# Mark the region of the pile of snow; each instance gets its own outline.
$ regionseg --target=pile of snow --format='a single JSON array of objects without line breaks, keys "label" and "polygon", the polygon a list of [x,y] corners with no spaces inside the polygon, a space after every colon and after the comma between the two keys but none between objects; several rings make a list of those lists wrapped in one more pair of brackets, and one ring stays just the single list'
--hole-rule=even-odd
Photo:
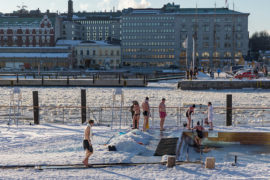
[{"label": "pile of snow", "polygon": [[112,139],[109,144],[109,145],[113,146],[112,145],[116,147],[117,151],[121,151],[131,153],[136,155],[141,154],[141,153],[146,151],[147,150],[145,146],[144,145],[148,144],[151,138],[151,137],[147,132],[143,132],[139,130],[135,129],[137,130],[133,130],[125,134],[120,135]]}]

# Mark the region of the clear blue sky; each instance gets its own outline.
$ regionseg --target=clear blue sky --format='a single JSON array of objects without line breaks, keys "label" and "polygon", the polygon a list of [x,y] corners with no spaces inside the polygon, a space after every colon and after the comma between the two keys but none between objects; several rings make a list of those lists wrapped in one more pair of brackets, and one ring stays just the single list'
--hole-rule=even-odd
[{"label": "clear blue sky", "polygon": [[[235,10],[242,12],[250,13],[249,20],[249,27],[250,35],[256,31],[260,31],[265,30],[270,33],[270,0],[228,0],[229,8],[232,9],[233,7],[233,1],[235,5]],[[106,10],[109,11],[114,8],[120,10],[123,8],[132,7],[149,7],[158,8],[169,2],[173,2],[174,1],[160,0],[73,0],[74,4],[74,11],[102,11]],[[1,4],[0,11],[5,13],[10,12],[19,8],[16,6],[26,5],[28,10],[36,9],[39,8],[43,12],[48,9],[54,12],[58,11],[61,12],[67,12],[67,0],[0,0]],[[217,6],[218,7],[225,7],[225,0],[176,0],[175,3],[180,5],[183,8],[195,8],[197,3],[197,8],[208,7],[214,7],[215,1]]]}]

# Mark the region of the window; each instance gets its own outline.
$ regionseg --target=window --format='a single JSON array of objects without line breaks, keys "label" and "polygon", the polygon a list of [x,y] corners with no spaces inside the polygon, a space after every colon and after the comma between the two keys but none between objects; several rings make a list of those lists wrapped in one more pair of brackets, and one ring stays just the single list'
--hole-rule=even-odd
[{"label": "window", "polygon": [[231,53],[229,52],[225,52],[224,57],[228,58],[231,57]]},{"label": "window", "polygon": [[87,51],[87,55],[89,55],[90,54],[88,49]]},{"label": "window", "polygon": [[83,50],[80,50],[80,55],[83,55]]}]

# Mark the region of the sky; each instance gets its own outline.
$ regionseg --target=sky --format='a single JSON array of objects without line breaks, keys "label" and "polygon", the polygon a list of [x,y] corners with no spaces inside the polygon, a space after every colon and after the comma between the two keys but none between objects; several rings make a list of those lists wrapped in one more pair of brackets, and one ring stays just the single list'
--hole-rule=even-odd
[{"label": "sky", "polygon": [[[124,8],[132,7],[135,8],[147,8],[145,7],[160,8],[165,4],[169,2],[173,2],[176,4],[180,4],[180,7],[185,8],[195,8],[197,3],[197,8],[214,7],[216,2],[216,7],[225,7],[225,0],[178,0],[174,1],[162,0],[73,0],[74,8],[74,12],[81,11],[111,11],[115,6],[115,10],[121,10]],[[264,30],[270,32],[270,13],[269,9],[270,5],[270,0],[227,0],[229,5],[229,9],[233,9],[233,3],[234,5],[234,9],[241,12],[250,13],[249,20],[249,27],[250,35],[257,31],[262,31]],[[39,9],[44,12],[48,9],[53,12],[61,12],[59,13],[67,12],[67,4],[68,0],[7,0],[0,0],[1,5],[0,8],[0,12],[6,13],[11,12],[18,9],[18,6],[26,5],[28,10]]]}]

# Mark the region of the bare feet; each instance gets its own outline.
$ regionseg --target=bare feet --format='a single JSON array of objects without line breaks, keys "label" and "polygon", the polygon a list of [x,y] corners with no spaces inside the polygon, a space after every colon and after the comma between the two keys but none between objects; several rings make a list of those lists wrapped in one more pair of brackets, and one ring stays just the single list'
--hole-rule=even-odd
[{"label": "bare feet", "polygon": [[85,166],[88,167],[88,162],[86,158],[84,161],[82,161]]}]

